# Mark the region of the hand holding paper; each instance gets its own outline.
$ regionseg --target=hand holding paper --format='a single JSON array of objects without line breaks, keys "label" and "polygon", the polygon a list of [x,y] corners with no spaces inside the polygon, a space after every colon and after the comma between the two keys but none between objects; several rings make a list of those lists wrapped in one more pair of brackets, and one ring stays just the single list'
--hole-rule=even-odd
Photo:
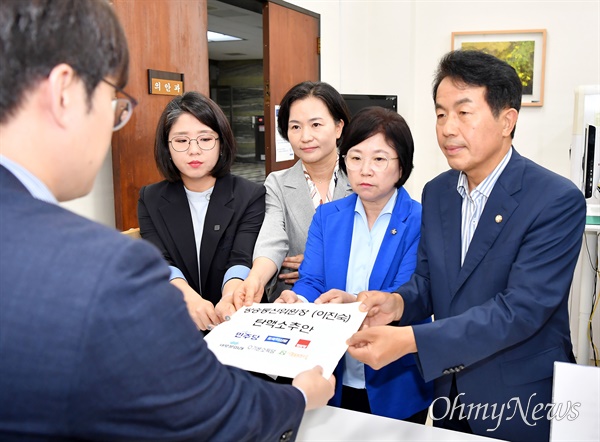
[{"label": "hand holding paper", "polygon": [[325,406],[334,394],[335,388],[335,378],[332,374],[327,380],[323,376],[323,369],[319,366],[313,367],[313,369],[301,372],[293,380],[292,384],[303,391],[307,401],[305,410],[310,410]]},{"label": "hand holding paper", "polygon": [[413,353],[417,352],[416,343],[412,327],[376,326],[361,330],[348,339],[348,352],[351,356],[377,370],[399,359],[409,353]]},{"label": "hand holding paper", "polygon": [[359,303],[341,304],[304,304],[258,304],[240,309],[227,321],[219,325],[204,338],[208,346],[223,364],[235,366],[250,371],[293,378],[299,373],[319,365],[323,367],[323,376],[328,380],[347,348],[346,341],[359,328],[367,313],[359,311]]},{"label": "hand holding paper", "polygon": [[357,300],[360,304],[360,311],[367,312],[367,317],[364,322],[363,327],[364,328],[388,324],[393,321],[398,321],[402,316],[404,309],[404,301],[400,294],[396,293],[390,293],[378,291],[363,291],[358,294]]}]

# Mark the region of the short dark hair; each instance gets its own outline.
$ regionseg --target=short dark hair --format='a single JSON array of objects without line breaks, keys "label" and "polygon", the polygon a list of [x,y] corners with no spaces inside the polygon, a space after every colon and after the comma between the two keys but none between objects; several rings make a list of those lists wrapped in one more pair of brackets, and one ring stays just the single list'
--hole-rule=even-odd
[{"label": "short dark hair", "polygon": [[[433,98],[435,103],[439,85],[444,78],[449,77],[456,83],[462,83],[466,85],[486,88],[485,99],[491,110],[493,115],[497,118],[502,110],[512,108],[519,112],[521,105],[523,85],[514,68],[504,61],[492,55],[476,50],[456,50],[448,53],[440,60],[433,84]],[[514,138],[516,126],[511,133],[511,138]]]},{"label": "short dark hair", "polygon": [[48,77],[53,68],[62,63],[70,65],[85,84],[88,100],[88,105],[91,109],[91,97],[99,82],[107,76],[113,77],[120,88],[127,84],[129,64],[129,54],[125,34],[113,9],[106,0],[1,0],[0,5],[0,108],[0,123],[5,123],[18,109],[28,92],[39,82]]},{"label": "short dark hair", "polygon": [[218,134],[220,154],[217,163],[210,173],[214,178],[220,178],[228,174],[235,159],[237,148],[236,142],[230,125],[225,115],[219,106],[209,98],[197,92],[191,91],[176,97],[167,104],[159,120],[156,132],[154,154],[157,168],[167,181],[174,182],[181,180],[181,174],[171,160],[168,136],[172,127],[182,114],[187,113],[193,116],[202,123],[209,127]]},{"label": "short dark hair", "polygon": [[343,157],[347,154],[350,149],[367,139],[379,133],[383,135],[389,146],[396,151],[402,172],[400,179],[395,184],[395,188],[400,188],[408,179],[413,169],[414,143],[410,129],[404,118],[395,111],[378,106],[370,106],[362,109],[355,114],[346,131],[339,153],[339,166],[342,171],[347,174],[347,168]]},{"label": "short dark hair", "polygon": [[[278,116],[278,130],[280,134],[284,139],[289,141],[288,136],[289,115],[291,106],[295,101],[304,99],[308,97],[314,97],[319,99],[324,103],[335,122],[343,121],[345,126],[341,129],[343,135],[345,128],[349,123],[350,119],[350,112],[344,99],[337,90],[327,83],[323,82],[316,82],[306,81],[296,85],[289,90],[281,101]],[[341,142],[342,136],[337,141],[338,147]]]}]

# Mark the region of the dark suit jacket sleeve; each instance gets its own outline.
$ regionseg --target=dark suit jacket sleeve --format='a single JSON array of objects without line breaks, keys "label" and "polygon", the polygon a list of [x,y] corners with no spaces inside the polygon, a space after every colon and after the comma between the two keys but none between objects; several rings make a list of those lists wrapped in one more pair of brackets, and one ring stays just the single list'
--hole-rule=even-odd
[{"label": "dark suit jacket sleeve", "polygon": [[144,240],[148,241],[155,245],[160,251],[163,257],[168,263],[169,265],[177,267],[177,266],[173,259],[170,255],[159,235],[146,204],[146,194],[147,187],[145,186],[141,188],[138,201],[137,212],[140,231],[143,235]]},{"label": "dark suit jacket sleeve", "polygon": [[[401,294],[406,304],[411,307],[405,309],[403,316],[399,322],[399,325],[408,325],[422,320],[429,317],[433,314],[433,304],[431,300],[431,294],[429,276],[429,265],[427,257],[427,235],[423,235],[426,229],[426,219],[427,213],[423,211],[421,220],[420,235],[419,243],[417,247],[417,258],[416,267],[409,280],[400,287],[389,291]],[[422,195],[422,201],[423,207],[426,203],[427,195],[427,184]]]},{"label": "dark suit jacket sleeve", "polygon": [[[433,323],[413,327],[423,374],[426,381],[441,376],[446,368],[462,365],[466,367],[530,338],[541,330],[558,308],[565,308],[575,264],[580,250],[585,216],[585,205],[580,191],[574,186],[556,186],[551,194],[527,196],[543,203],[541,210],[530,210],[534,203],[526,199],[519,204],[525,209],[518,214],[522,217],[510,221],[517,225],[512,230],[521,229],[525,232],[522,239],[504,242],[494,249],[493,261],[487,260],[488,271],[481,270],[473,274],[483,291],[488,284],[497,283],[493,279],[501,278],[506,288],[488,299],[459,314],[446,318],[437,317]],[[425,305],[418,299],[419,281],[426,285],[426,270],[419,267],[409,286],[396,290],[402,294],[406,293],[409,308]],[[472,292],[463,296],[477,297],[472,285]],[[422,236],[427,239],[427,231],[423,230]]]},{"label": "dark suit jacket sleeve", "polygon": [[229,256],[227,269],[237,265],[241,265],[250,268],[252,267],[252,257],[256,241],[260,231],[265,215],[265,190],[264,186],[255,186],[252,182],[251,191],[248,201],[242,201],[246,206],[244,212],[239,221]]},{"label": "dark suit jacket sleeve", "polygon": [[68,401],[73,433],[82,438],[98,438],[107,440],[146,439],[238,440],[253,440],[260,441],[279,440],[283,432],[297,431],[305,406],[302,394],[295,387],[261,381],[238,369],[222,366],[208,349],[189,317],[186,307],[178,290],[167,282],[168,269],[157,253],[144,241],[121,241],[109,261],[96,263],[105,269],[96,280],[90,280],[90,289],[94,290],[80,338],[78,372],[73,378]]}]

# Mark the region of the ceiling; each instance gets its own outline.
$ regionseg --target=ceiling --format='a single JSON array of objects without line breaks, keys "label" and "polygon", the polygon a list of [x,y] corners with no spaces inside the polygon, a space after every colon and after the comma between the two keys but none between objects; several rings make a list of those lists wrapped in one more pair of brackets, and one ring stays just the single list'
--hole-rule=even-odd
[{"label": "ceiling", "polygon": [[207,0],[208,20],[208,30],[234,36],[244,39],[240,41],[226,42],[212,42],[208,43],[209,60],[236,60],[259,59],[263,59],[263,52],[262,43],[263,37],[262,14],[260,13],[215,0]]}]

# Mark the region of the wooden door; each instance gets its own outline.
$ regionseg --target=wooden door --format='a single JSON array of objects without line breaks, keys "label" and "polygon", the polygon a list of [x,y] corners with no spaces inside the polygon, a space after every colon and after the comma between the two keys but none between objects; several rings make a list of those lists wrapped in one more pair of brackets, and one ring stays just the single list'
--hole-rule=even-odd
[{"label": "wooden door", "polygon": [[275,125],[275,106],[279,104],[287,91],[294,85],[303,81],[320,81],[320,57],[319,53],[320,15],[280,1],[267,1],[263,7],[264,80],[264,90],[265,102],[264,106],[265,126],[265,166],[267,175],[272,171],[281,170],[292,166],[296,160],[276,162]]},{"label": "wooden door", "polygon": [[137,203],[140,187],[162,179],[156,167],[153,153],[155,132],[158,120],[165,106],[174,97],[166,95],[150,95],[148,91],[148,69],[180,73],[184,74],[184,91],[194,90],[209,95],[207,31],[207,11],[206,0],[173,1],[169,0],[111,0],[127,36],[130,52],[130,69],[129,82],[126,89],[139,103],[134,111],[131,121],[122,129],[114,133],[112,149],[116,228],[123,231],[138,226],[137,213]]}]

